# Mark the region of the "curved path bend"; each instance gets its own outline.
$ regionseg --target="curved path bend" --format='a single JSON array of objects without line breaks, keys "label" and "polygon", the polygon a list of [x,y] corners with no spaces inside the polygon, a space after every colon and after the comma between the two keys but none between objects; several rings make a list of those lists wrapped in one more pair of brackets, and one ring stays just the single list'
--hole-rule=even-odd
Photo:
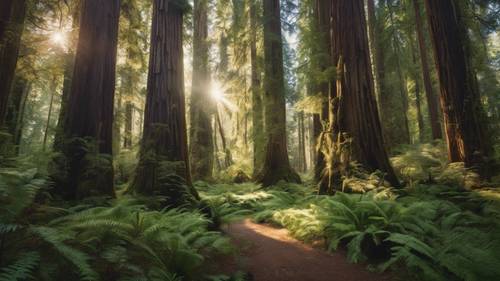
[{"label": "curved path bend", "polygon": [[290,237],[286,229],[278,229],[265,225],[257,224],[248,219],[241,222],[230,224],[224,227],[224,230],[240,249],[239,258],[227,262],[224,266],[226,270],[240,270],[249,273],[253,281],[391,281],[390,275],[380,274],[368,271],[365,265],[353,264],[349,263],[343,253],[335,253],[331,254],[307,245]]}]

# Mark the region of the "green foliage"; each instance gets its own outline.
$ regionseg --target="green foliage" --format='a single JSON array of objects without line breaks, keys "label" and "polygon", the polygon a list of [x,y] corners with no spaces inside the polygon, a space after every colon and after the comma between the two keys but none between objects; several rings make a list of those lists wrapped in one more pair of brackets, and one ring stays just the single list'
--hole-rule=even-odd
[{"label": "green foliage", "polygon": [[12,264],[2,269],[0,276],[0,281],[18,281],[25,280],[33,278],[32,273],[35,269],[39,262],[40,258],[39,254],[35,252],[28,252],[23,254]]},{"label": "green foliage", "polygon": [[[0,176],[0,206],[1,210],[0,237],[3,247],[0,256],[0,280],[60,280],[107,280],[111,277],[115,280],[198,280],[204,278],[203,267],[207,257],[229,254],[232,250],[228,240],[218,232],[208,230],[211,221],[199,212],[174,209],[159,211],[150,210],[146,205],[154,205],[151,199],[125,197],[121,199],[100,203],[103,207],[89,207],[92,205],[80,205],[69,208],[57,208],[39,204],[38,199],[48,183],[33,169],[23,172],[15,170],[1,171]],[[99,201],[94,200],[91,204],[95,205]]]},{"label": "green foliage", "polygon": [[500,240],[496,235],[500,230],[500,208],[498,192],[494,190],[465,191],[462,187],[443,185],[429,185],[415,184],[400,192],[399,198],[393,191],[381,189],[363,194],[348,194],[339,192],[334,196],[323,196],[313,195],[313,190],[302,186],[282,183],[264,191],[253,185],[202,185],[198,187],[204,199],[229,209],[228,213],[242,211],[254,214],[254,221],[271,223],[286,228],[292,236],[300,240],[316,243],[323,240],[327,249],[333,251],[341,247],[346,249],[350,261],[355,262],[367,261],[377,266],[382,272],[390,268],[407,268],[415,280],[496,280],[500,274],[497,265],[500,261]]}]

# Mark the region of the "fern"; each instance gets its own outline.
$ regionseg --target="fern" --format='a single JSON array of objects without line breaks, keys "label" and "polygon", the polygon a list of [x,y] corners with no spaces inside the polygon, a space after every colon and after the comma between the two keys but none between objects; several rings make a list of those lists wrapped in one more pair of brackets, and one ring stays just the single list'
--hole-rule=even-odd
[{"label": "fern", "polygon": [[20,281],[24,280],[33,279],[33,274],[40,261],[40,255],[36,252],[26,252],[19,257],[14,263],[4,268],[0,269],[0,281]]},{"label": "fern", "polygon": [[72,238],[67,235],[63,234],[52,228],[44,227],[32,227],[30,230],[41,238],[46,242],[53,246],[54,250],[58,252],[62,256],[69,262],[75,266],[78,270],[82,280],[99,280],[98,275],[92,268],[89,263],[90,257],[86,254],[74,248],[70,247],[63,242]]}]

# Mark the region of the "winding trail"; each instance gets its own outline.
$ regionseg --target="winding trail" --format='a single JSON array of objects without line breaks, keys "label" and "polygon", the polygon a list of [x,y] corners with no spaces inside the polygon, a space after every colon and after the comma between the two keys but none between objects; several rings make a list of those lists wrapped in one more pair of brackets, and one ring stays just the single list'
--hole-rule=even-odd
[{"label": "winding trail", "polygon": [[290,237],[286,229],[278,229],[265,225],[256,224],[249,219],[225,226],[224,230],[241,250],[239,259],[226,262],[224,266],[226,270],[240,270],[250,273],[253,281],[387,281],[391,280],[389,275],[369,272],[365,265],[351,264],[347,261],[345,255],[341,253],[330,254],[324,251],[310,247]]}]

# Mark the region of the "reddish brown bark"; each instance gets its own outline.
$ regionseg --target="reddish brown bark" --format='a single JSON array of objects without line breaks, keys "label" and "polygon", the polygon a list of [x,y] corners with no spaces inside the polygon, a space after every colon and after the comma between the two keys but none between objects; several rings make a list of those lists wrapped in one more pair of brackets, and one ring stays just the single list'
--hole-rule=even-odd
[{"label": "reddish brown bark", "polygon": [[63,150],[66,160],[67,172],[60,178],[55,178],[59,191],[69,198],[80,198],[98,195],[114,195],[113,182],[113,168],[111,159],[112,149],[112,133],[117,45],[120,0],[87,0],[81,2],[81,20],[71,89],[67,105],[67,112],[65,117],[64,132],[65,141]]},{"label": "reddish brown bark", "polygon": [[466,167],[475,167],[482,166],[486,168],[478,171],[487,175],[488,171],[487,159],[492,156],[492,147],[487,131],[486,120],[480,100],[478,86],[470,58],[470,48],[466,30],[459,3],[452,0],[443,0],[437,1],[425,0],[426,8],[434,50],[434,54],[440,82],[441,96],[441,106],[443,111],[448,147],[448,154],[450,162],[465,162]]},{"label": "reddish brown bark", "polygon": [[286,123],[285,86],[283,60],[283,46],[281,30],[280,8],[280,4],[279,0],[263,0],[264,30],[264,46],[265,68],[264,94],[265,110],[265,124],[267,137],[267,141],[263,168],[257,180],[265,186],[271,186],[282,180],[289,182],[300,182],[300,177],[290,166],[287,148]]},{"label": "reddish brown bark", "polygon": [[172,204],[179,203],[185,191],[184,187],[188,186],[191,194],[197,197],[196,191],[192,189],[188,154],[185,100],[184,91],[183,47],[183,10],[175,1],[161,0],[154,0],[153,5],[153,12],[147,93],[144,120],[143,138],[141,147],[140,158],[132,188],[136,192],[147,195],[157,194],[169,197]]},{"label": "reddish brown bark", "polygon": [[338,79],[335,90],[330,93],[337,96],[330,98],[330,111],[338,104],[338,112],[332,112],[337,116],[336,120],[338,128],[333,129],[340,134],[347,133],[352,139],[351,147],[353,158],[371,170],[380,170],[386,174],[386,179],[396,186],[399,184],[388,158],[383,142],[381,125],[375,99],[373,76],[372,76],[363,0],[332,0],[332,58],[334,63],[338,62]]},{"label": "reddish brown bark", "polygon": [[428,107],[432,136],[433,139],[442,139],[442,132],[440,119],[438,109],[438,101],[436,96],[434,93],[432,85],[431,74],[428,61],[428,57],[424,34],[423,30],[424,22],[421,16],[420,6],[419,5],[418,0],[412,0],[414,8],[415,14],[415,24],[417,32],[417,37],[419,46],[420,54],[420,58],[422,69],[422,73],[424,85]]}]

